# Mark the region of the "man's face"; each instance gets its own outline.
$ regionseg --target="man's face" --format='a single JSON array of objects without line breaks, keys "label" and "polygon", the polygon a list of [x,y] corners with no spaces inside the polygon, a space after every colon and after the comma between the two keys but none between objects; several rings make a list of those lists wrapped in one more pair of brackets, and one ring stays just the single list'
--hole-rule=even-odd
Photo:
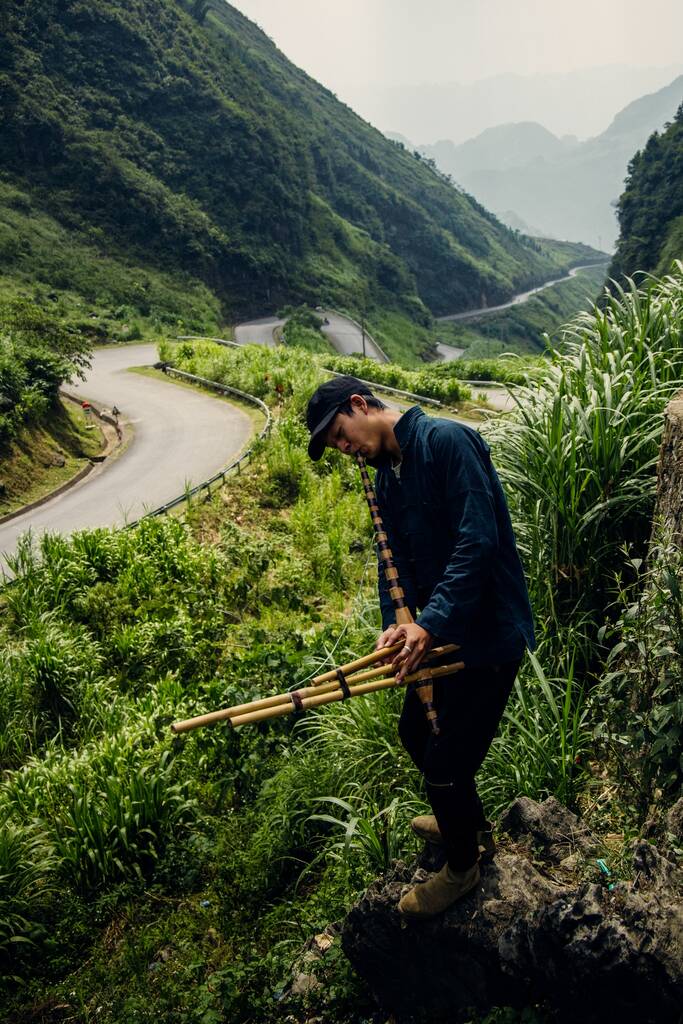
[{"label": "man's face", "polygon": [[353,406],[353,414],[338,413],[331,423],[326,435],[326,443],[328,447],[336,448],[345,454],[354,455],[358,453],[371,460],[377,457],[381,449],[381,435],[377,418],[360,397],[355,396],[351,399]]}]

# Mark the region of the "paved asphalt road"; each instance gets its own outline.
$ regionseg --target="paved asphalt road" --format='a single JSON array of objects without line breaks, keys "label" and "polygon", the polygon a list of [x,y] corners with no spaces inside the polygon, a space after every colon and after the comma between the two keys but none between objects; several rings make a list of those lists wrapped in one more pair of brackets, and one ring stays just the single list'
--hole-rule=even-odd
[{"label": "paved asphalt road", "polygon": [[602,262],[571,268],[567,275],[558,279],[554,279],[528,291],[516,295],[509,301],[500,305],[479,308],[435,318],[439,321],[463,321],[488,315],[524,303],[533,295],[575,276],[582,270],[600,266],[608,267],[606,263]]},{"label": "paved asphalt road", "polygon": [[270,316],[237,325],[234,329],[234,339],[239,344],[257,344],[269,347],[276,347],[276,342],[273,335],[274,328],[283,327],[286,320]]},{"label": "paved asphalt road", "polygon": [[152,364],[158,358],[155,345],[135,345],[97,349],[93,357],[93,366],[85,382],[70,386],[66,389],[110,408],[115,404],[134,428],[134,437],[122,455],[108,460],[72,489],[40,507],[0,526],[0,552],[6,553],[14,550],[19,535],[30,528],[37,533],[48,531],[69,533],[80,528],[121,524],[165,503],[183,492],[187,483],[198,484],[228,464],[246,444],[252,431],[252,423],[247,414],[225,401],[174,383],[127,372],[128,367]]},{"label": "paved asphalt road", "polygon": [[[362,330],[352,321],[341,315],[329,310],[319,311],[319,316],[327,318],[328,324],[323,325],[322,330],[338,354],[345,355],[363,352]],[[239,344],[258,344],[274,348],[276,344],[273,334],[275,328],[284,326],[286,320],[271,316],[243,323],[234,327],[234,339]],[[385,361],[384,356],[369,335],[366,334],[365,350],[368,357],[381,362]]]},{"label": "paved asphalt road", "polygon": [[[322,315],[330,322],[322,327],[322,331],[328,338],[339,354],[344,355],[363,352],[362,332],[354,322],[341,315],[325,309]],[[365,351],[367,356],[379,362],[385,362],[385,357],[366,332],[365,339]]]},{"label": "paved asphalt road", "polygon": [[436,349],[441,361],[449,362],[461,358],[464,354],[466,350],[465,349],[449,345],[445,343],[437,343]]}]

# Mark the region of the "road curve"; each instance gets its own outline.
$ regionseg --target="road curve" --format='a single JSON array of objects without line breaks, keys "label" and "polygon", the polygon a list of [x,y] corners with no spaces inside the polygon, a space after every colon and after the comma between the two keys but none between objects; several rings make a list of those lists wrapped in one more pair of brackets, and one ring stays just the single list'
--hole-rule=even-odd
[{"label": "road curve", "polygon": [[330,310],[324,310],[321,314],[328,322],[320,328],[340,355],[361,354],[365,353],[368,357],[382,363],[386,361],[386,357],[367,332],[365,332],[365,344],[363,344],[363,333],[357,324],[349,318]]},{"label": "road curve", "polygon": [[437,322],[462,321],[489,315],[524,303],[533,295],[562,282],[570,279],[582,270],[602,266],[607,266],[607,260],[596,263],[578,266],[570,269],[568,273],[560,278],[549,281],[528,291],[517,294],[508,302],[493,306],[482,307],[458,313],[446,315],[436,318]]},{"label": "road curve", "polygon": [[276,347],[276,342],[274,336],[274,329],[283,327],[286,321],[273,316],[269,316],[240,324],[234,327],[234,336],[236,343],[241,345],[252,344],[257,344],[268,347]]},{"label": "road curve", "polygon": [[86,382],[70,385],[67,390],[111,408],[115,404],[134,429],[134,438],[119,458],[110,458],[70,490],[36,509],[0,526],[0,567],[5,565],[5,554],[14,552],[19,536],[30,528],[36,533],[51,532],[68,533],[87,527],[122,525],[182,494],[187,484],[200,483],[228,464],[244,446],[253,430],[251,420],[245,412],[216,397],[167,381],[127,372],[129,367],[152,364],[158,359],[156,346],[147,344],[96,349]]},{"label": "road curve", "polygon": [[[379,362],[386,362],[385,355],[367,332],[365,332],[365,345],[363,345],[363,331],[353,320],[333,311],[318,308],[317,313],[328,322],[322,324],[321,329],[339,355],[361,354],[364,350],[368,357]],[[240,345],[257,344],[269,347],[275,347],[274,329],[283,327],[287,320],[269,316],[236,325],[234,329],[235,342]]]}]

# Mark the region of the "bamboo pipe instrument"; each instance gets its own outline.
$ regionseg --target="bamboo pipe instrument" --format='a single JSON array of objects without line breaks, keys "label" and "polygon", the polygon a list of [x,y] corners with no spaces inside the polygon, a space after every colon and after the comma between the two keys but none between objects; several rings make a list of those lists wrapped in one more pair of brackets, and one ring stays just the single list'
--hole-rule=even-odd
[{"label": "bamboo pipe instrument", "polygon": [[[253,712],[285,706],[286,711],[298,710],[298,701],[314,695],[338,691],[344,695],[344,691],[335,672],[324,674],[333,677],[320,684],[259,699],[174,723],[171,727],[172,731],[177,734]],[[347,685],[350,692],[359,683],[391,674],[395,671],[390,664],[359,672],[355,671],[356,667],[361,668],[369,663],[371,657],[373,662],[379,660],[380,656],[389,656],[403,645],[398,644],[352,662],[340,669],[345,675]],[[457,649],[457,645],[446,645],[432,649],[426,657],[430,660],[452,653]]]},{"label": "bamboo pipe instrument", "polygon": [[[432,686],[432,679],[455,673],[464,667],[464,661],[434,668],[419,669],[407,676],[399,683],[394,675],[360,684],[349,688],[349,697],[365,695],[382,689],[412,684],[418,687],[425,685]],[[292,713],[296,709],[290,704],[253,712],[228,719],[233,728]],[[340,688],[328,693],[317,693],[301,700],[301,711],[346,699]]]},{"label": "bamboo pipe instrument", "polygon": [[[398,570],[393,560],[393,556],[380,512],[375,492],[369,475],[364,457],[359,452],[356,456],[375,534],[375,538],[390,596],[394,607],[396,625],[408,624],[414,621],[398,578]],[[437,714],[433,701],[433,685],[429,682],[417,690],[418,696],[423,706],[432,733],[438,736],[439,730]]]}]

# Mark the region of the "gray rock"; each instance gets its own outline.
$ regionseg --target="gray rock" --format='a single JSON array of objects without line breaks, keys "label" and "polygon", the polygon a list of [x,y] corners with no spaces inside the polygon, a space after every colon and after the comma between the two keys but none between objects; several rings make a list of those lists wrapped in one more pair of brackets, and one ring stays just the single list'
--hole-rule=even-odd
[{"label": "gray rock", "polygon": [[667,815],[666,824],[666,829],[670,843],[680,849],[683,845],[683,797],[681,797],[670,809]]},{"label": "gray rock", "polygon": [[[521,843],[511,852],[509,843],[483,871],[479,887],[438,918],[422,922],[405,922],[398,913],[397,902],[412,880],[427,876],[424,866],[397,863],[371,887],[344,920],[341,945],[356,971],[365,979],[384,1011],[394,1014],[398,1024],[426,1021],[456,1024],[495,1006],[543,1003],[561,1019],[602,1022],[607,1015],[642,1024],[675,1024],[683,1004],[683,927],[680,897],[680,877],[676,867],[646,842],[634,844],[635,883],[618,882],[610,889],[604,884],[556,881],[558,856],[590,848],[590,836],[577,817],[554,800],[538,804],[526,799],[514,802],[503,821]],[[547,868],[525,856],[525,843],[546,856]]]},{"label": "gray rock", "polygon": [[524,838],[537,848],[543,857],[555,863],[559,863],[568,856],[577,851],[586,854],[590,853],[594,846],[590,837],[590,832],[577,816],[552,796],[542,803],[538,803],[526,797],[520,797],[513,802],[500,820],[499,828],[518,840]]}]

